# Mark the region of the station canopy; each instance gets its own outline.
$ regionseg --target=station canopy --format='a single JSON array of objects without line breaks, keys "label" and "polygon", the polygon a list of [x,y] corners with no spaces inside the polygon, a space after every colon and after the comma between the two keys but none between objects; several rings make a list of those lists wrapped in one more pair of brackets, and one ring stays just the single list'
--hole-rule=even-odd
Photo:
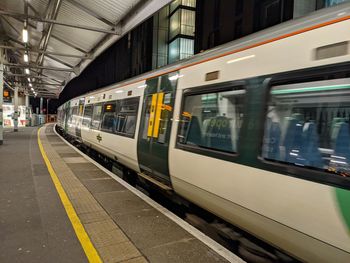
[{"label": "station canopy", "polygon": [[0,48],[5,50],[4,63],[4,77],[5,83],[9,88],[16,86],[32,95],[43,97],[57,98],[68,81],[80,74],[91,61],[121,37],[161,8],[171,2],[171,0],[0,0]]}]

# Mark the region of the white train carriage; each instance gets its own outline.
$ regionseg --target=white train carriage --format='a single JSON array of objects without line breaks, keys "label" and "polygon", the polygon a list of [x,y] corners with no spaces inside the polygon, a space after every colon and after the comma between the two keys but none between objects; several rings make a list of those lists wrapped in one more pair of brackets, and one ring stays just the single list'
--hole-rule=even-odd
[{"label": "white train carriage", "polygon": [[66,103],[60,107],[58,125],[68,133],[81,139],[84,144],[108,156],[120,164],[173,189],[176,193],[298,258],[308,262],[350,262],[350,134],[349,130],[350,112],[350,5],[342,5],[335,8],[323,10],[305,18],[283,24],[201,54],[183,62],[166,67],[127,81],[90,93]]}]

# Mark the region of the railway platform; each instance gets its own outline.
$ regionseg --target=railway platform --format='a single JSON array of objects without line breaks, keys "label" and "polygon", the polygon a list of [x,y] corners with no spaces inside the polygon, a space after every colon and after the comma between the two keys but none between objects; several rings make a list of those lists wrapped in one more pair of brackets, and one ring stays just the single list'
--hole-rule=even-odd
[{"label": "railway platform", "polygon": [[57,135],[54,130],[54,125],[50,124],[39,128],[21,128],[18,132],[6,131],[4,144],[0,148],[0,237],[0,262],[123,262],[128,263],[161,262],[243,262],[242,260],[131,186],[74,148]]}]

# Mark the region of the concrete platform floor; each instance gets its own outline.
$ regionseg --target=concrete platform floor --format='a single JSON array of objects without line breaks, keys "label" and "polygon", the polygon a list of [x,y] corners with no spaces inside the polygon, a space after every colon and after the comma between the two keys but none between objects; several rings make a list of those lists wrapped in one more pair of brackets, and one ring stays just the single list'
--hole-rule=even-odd
[{"label": "concrete platform floor", "polygon": [[37,128],[21,128],[15,133],[8,128],[4,134],[4,144],[0,146],[0,262],[72,262],[88,262],[85,254],[77,238],[59,198],[38,148],[37,137]]},{"label": "concrete platform floor", "polygon": [[[170,263],[185,262],[243,262],[239,260],[232,260],[235,256],[225,258],[216,252],[154,207],[136,195],[62,141],[53,131],[53,125],[46,125],[40,131],[40,138],[45,152],[55,173],[70,201],[92,245],[103,262],[143,263],[148,262]],[[4,144],[0,148],[0,262],[87,262],[88,260],[69,220],[38,148],[37,139],[37,128],[21,128],[18,133],[9,132],[5,133]]]}]

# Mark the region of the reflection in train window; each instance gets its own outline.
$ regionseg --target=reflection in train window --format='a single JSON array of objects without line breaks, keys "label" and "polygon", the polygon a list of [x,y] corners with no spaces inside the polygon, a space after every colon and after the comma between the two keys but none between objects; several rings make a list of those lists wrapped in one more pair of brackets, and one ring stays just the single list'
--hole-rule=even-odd
[{"label": "reflection in train window", "polygon": [[71,125],[71,126],[75,127],[77,123],[76,124],[77,120],[78,108],[79,107],[75,106],[71,108],[70,119],[69,117],[69,122]]},{"label": "reflection in train window", "polygon": [[84,113],[83,118],[82,125],[86,127],[89,127],[91,122],[92,112],[92,107],[93,109],[92,105],[86,105],[84,109]]},{"label": "reflection in train window", "polygon": [[350,176],[350,133],[349,129],[350,107],[350,78],[303,83],[273,87],[271,91],[271,98],[269,103],[265,128],[262,153],[262,157],[269,160],[282,162],[326,171],[348,177]]},{"label": "reflection in train window", "polygon": [[138,107],[139,103],[139,99],[138,97],[136,98],[131,98],[118,101],[118,105],[119,109],[117,111],[116,122],[116,126],[115,131],[117,134],[129,137],[133,137],[135,132],[137,115]]},{"label": "reflection in train window", "polygon": [[91,125],[91,129],[99,129],[100,124],[101,120],[102,106],[102,104],[95,104],[93,108],[93,111]]},{"label": "reflection in train window", "polygon": [[116,125],[116,112],[115,114],[116,108],[116,102],[108,102],[104,104],[103,110],[103,114],[101,126],[101,130],[107,132],[114,133]]},{"label": "reflection in train window", "polygon": [[240,89],[226,91],[191,95],[186,96],[184,100],[184,106],[181,117],[178,138],[179,143],[191,146],[210,149],[232,153],[237,152],[237,145],[239,137],[239,132],[242,125],[243,117],[243,107],[245,90]]}]

